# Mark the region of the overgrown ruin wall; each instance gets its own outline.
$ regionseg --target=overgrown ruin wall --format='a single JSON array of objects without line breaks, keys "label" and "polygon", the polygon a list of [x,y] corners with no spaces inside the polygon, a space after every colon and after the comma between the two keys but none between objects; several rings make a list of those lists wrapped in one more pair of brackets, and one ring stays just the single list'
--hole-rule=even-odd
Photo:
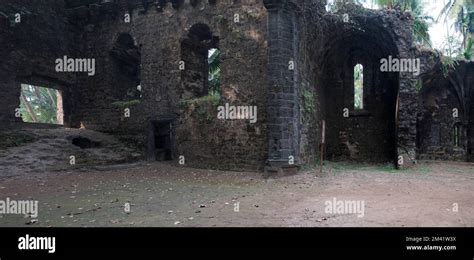
[{"label": "overgrown ruin wall", "polygon": [[[338,6],[338,12],[326,12],[323,1],[298,0],[152,1],[130,0],[104,1],[55,0],[48,5],[23,0],[1,2],[0,9],[5,15],[0,16],[0,53],[1,127],[18,128],[22,119],[15,117],[15,108],[19,107],[20,82],[58,88],[63,92],[65,126],[86,128],[112,134],[140,148],[143,158],[156,159],[157,146],[166,145],[171,151],[165,157],[177,162],[184,158],[185,166],[241,170],[245,169],[260,170],[267,166],[295,166],[314,163],[319,160],[322,122],[326,122],[325,159],[383,162],[393,162],[402,167],[414,164],[415,158],[473,160],[471,151],[474,135],[470,128],[474,123],[471,111],[472,64],[461,65],[453,76],[455,80],[423,76],[423,90],[418,92],[417,83],[421,76],[412,73],[380,72],[380,60],[389,56],[410,59],[419,57],[412,36],[413,19],[410,14],[392,10],[368,10],[353,4]],[[55,72],[55,60],[64,56],[75,58],[90,58],[95,60],[95,74]],[[221,52],[220,95],[210,92],[207,77],[207,50],[217,47]],[[257,121],[253,124],[249,119],[229,120],[218,119],[218,107],[227,105],[257,107]],[[354,88],[353,67],[359,63],[364,66],[364,110],[354,110]],[[460,146],[452,147],[452,127],[457,124],[462,125]],[[455,106],[461,106],[460,118],[453,121],[448,110]],[[14,24],[14,14],[22,12],[22,23]],[[170,139],[159,139],[166,134]]]},{"label": "overgrown ruin wall", "polygon": [[[95,77],[84,77],[80,78],[81,92],[81,105],[78,109],[77,119],[87,128],[118,134],[127,139],[135,139],[138,144],[145,149],[150,141],[151,122],[171,119],[175,134],[174,159],[184,156],[187,166],[261,169],[266,156],[265,103],[266,57],[266,12],[261,3],[224,1],[212,5],[206,1],[196,1],[195,6],[187,3],[173,6],[170,2],[158,7],[152,4],[146,8],[137,2],[130,9],[131,22],[126,24],[124,16],[129,10],[121,5],[95,12],[93,8],[78,7],[72,10],[74,19],[81,22],[76,25],[81,31],[82,54],[96,58],[97,70]],[[116,62],[110,53],[116,44],[118,36],[123,34],[131,36],[140,58],[140,74],[137,83],[120,77],[123,73],[116,71]],[[221,97],[215,100],[203,89],[207,79],[206,63],[198,64],[203,59],[207,60],[207,48],[202,47],[200,57],[194,57],[200,47],[198,41],[215,41],[213,45],[221,50]],[[258,106],[257,123],[252,123],[247,120],[217,120],[217,107],[226,104],[236,105]],[[117,106],[121,101],[134,100],[126,95],[134,91],[139,83],[141,87],[141,98],[137,98],[139,103]],[[130,117],[124,117],[124,108],[130,108]],[[180,70],[180,61],[184,61],[184,70]],[[194,43],[193,36],[203,38]]]},{"label": "overgrown ruin wall", "polygon": [[[0,56],[2,61],[0,65],[0,91],[2,96],[0,106],[0,128],[7,127],[16,122],[21,122],[21,118],[15,116],[16,110],[20,104],[20,84],[24,83],[59,89],[65,98],[64,106],[65,124],[69,125],[75,104],[74,99],[75,74],[55,73],[55,59],[66,53],[73,52],[72,38],[73,34],[69,31],[64,2],[59,0],[52,1],[47,5],[39,1],[19,1],[0,1],[0,8],[1,12],[0,19]],[[16,20],[16,14],[20,14],[20,20]]]},{"label": "overgrown ruin wall", "polygon": [[[411,16],[388,10],[368,10],[352,4],[338,6],[336,13],[327,13],[320,4],[310,1],[302,2],[301,7],[303,11],[301,24],[311,24],[300,29],[303,42],[300,50],[301,54],[300,62],[303,66],[300,103],[302,108],[301,141],[301,149],[311,156],[304,161],[309,162],[315,157],[319,157],[319,145],[321,141],[321,122],[325,120],[325,158],[333,160],[345,160],[387,162],[396,162],[399,156],[404,157],[404,161],[410,163],[414,161],[415,140],[416,134],[411,129],[416,129],[416,115],[407,111],[416,111],[416,97],[410,94],[415,85],[412,75],[393,72],[381,72],[380,61],[391,56],[395,58],[415,58],[414,46],[411,37],[411,31],[407,30],[412,22]],[[358,62],[364,66],[364,110],[354,110],[354,89],[353,68]],[[401,115],[397,118],[396,110],[397,104]]]},{"label": "overgrown ruin wall", "polygon": [[419,100],[421,109],[419,115],[417,129],[417,139],[418,155],[420,159],[439,160],[449,160],[472,161],[472,132],[471,128],[472,124],[472,105],[474,77],[474,64],[465,62],[461,62],[453,69],[446,68],[444,72],[442,63],[435,64],[432,69],[423,76],[422,86]]}]

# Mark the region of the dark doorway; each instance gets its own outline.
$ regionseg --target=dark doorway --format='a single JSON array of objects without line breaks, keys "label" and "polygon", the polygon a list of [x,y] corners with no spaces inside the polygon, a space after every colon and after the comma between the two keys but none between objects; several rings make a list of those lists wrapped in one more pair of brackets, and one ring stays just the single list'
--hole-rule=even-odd
[{"label": "dark doorway", "polygon": [[149,142],[149,159],[153,160],[162,161],[171,160],[173,159],[172,152],[173,135],[172,122],[171,120],[162,120],[158,121],[153,121],[151,124],[151,128]]}]

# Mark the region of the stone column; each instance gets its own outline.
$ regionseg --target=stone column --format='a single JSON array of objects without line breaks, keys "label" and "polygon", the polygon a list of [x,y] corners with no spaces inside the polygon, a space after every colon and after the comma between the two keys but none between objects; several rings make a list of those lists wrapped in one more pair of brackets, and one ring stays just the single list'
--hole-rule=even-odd
[{"label": "stone column", "polygon": [[417,78],[409,75],[401,75],[405,73],[400,73],[399,85],[398,104],[397,138],[397,166],[400,168],[406,168],[411,166],[415,163],[416,151],[416,138],[418,102],[418,95],[416,91],[416,86]]},{"label": "stone column", "polygon": [[[264,3],[268,11],[268,37],[267,106],[267,122],[268,152],[267,165],[266,170],[282,173],[282,168],[294,168],[298,163],[298,130],[297,110],[298,105],[296,81],[296,73],[297,67],[295,54],[296,48],[296,17],[295,13],[296,7],[290,0],[265,0]],[[294,63],[294,71],[290,67],[290,60]],[[290,158],[294,158],[294,164],[291,164]]]}]

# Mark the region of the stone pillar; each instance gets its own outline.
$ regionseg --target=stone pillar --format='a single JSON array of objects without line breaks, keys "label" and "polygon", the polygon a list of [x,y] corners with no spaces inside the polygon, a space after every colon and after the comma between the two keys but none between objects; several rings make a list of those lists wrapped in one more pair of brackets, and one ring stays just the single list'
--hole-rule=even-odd
[{"label": "stone pillar", "polygon": [[[265,0],[264,3],[268,11],[268,65],[267,77],[268,81],[267,90],[267,119],[268,153],[266,172],[271,171],[276,171],[279,173],[284,173],[282,169],[294,168],[298,163],[298,153],[299,149],[298,144],[298,99],[296,82],[297,68],[295,53],[296,51],[296,7],[290,0]],[[290,60],[294,63],[294,70],[290,70]],[[294,158],[294,164],[291,164],[290,158]]]},{"label": "stone pillar", "polygon": [[409,75],[403,75],[403,77],[401,72],[399,82],[398,106],[397,135],[397,164],[398,168],[406,168],[412,166],[416,161],[416,138],[418,102],[418,95],[416,89],[417,78]]}]

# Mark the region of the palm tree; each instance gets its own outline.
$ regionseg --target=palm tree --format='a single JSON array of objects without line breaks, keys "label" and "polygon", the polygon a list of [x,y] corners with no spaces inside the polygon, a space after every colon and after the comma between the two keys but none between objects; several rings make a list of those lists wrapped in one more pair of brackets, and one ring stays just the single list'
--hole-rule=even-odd
[{"label": "palm tree", "polygon": [[429,26],[429,22],[433,22],[434,18],[425,14],[422,0],[372,0],[372,3],[383,8],[394,9],[399,9],[402,11],[410,11],[413,15],[414,18],[413,35],[416,42],[431,47],[431,40],[428,32]]},{"label": "palm tree", "polygon": [[[455,19],[454,27],[457,32],[460,32],[463,37],[462,43],[463,53],[464,58],[468,59],[472,59],[474,56],[474,49],[472,48],[474,39],[474,0],[447,0],[449,1],[445,4],[438,17],[437,20],[444,19],[445,24],[449,17],[450,18]],[[449,36],[449,27],[447,26],[448,38]]]}]

